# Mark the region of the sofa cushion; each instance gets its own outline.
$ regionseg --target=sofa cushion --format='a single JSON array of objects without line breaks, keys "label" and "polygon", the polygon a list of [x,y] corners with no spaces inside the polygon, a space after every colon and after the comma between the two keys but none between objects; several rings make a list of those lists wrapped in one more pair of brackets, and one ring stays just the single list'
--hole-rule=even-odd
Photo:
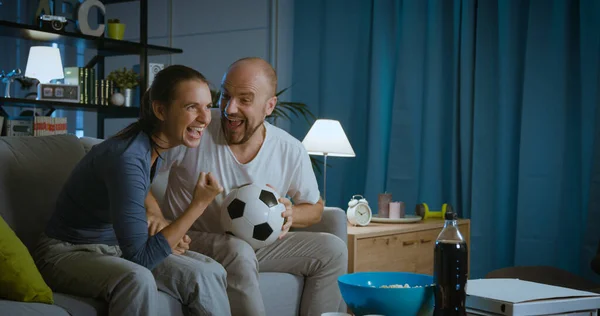
[{"label": "sofa cushion", "polygon": [[[108,304],[104,301],[97,299],[79,297],[60,293],[54,293],[55,299],[55,305],[61,307],[68,312],[69,315],[76,316],[95,316],[108,315]],[[179,301],[164,292],[159,291],[157,297],[158,315],[182,316],[184,315],[183,308]]]},{"label": "sofa cushion", "polygon": [[[103,301],[96,299],[86,298],[54,292],[55,304],[51,305],[38,303],[27,303],[5,300],[0,299],[0,315],[23,316],[43,315],[56,316],[101,316],[108,315],[108,305]],[[184,307],[176,299],[165,293],[159,291],[157,297],[158,315],[185,316]]]},{"label": "sofa cushion", "polygon": [[301,294],[304,287],[304,277],[294,275],[286,273],[270,272],[261,272],[259,275],[260,290],[262,295],[266,310],[266,315],[291,316],[298,315],[300,306]]},{"label": "sofa cushion", "polygon": [[88,316],[103,315],[108,315],[108,309],[107,304],[103,301],[98,300],[91,298],[86,298],[60,293],[54,293],[55,301],[55,305],[61,307],[68,312],[69,315],[84,315]]},{"label": "sofa cushion", "polygon": [[56,305],[51,305],[40,303],[28,303],[5,300],[0,299],[0,315],[21,316],[72,316],[62,308]]},{"label": "sofa cushion", "polygon": [[37,302],[51,304],[53,303],[53,298],[52,291],[44,281],[33,260],[28,250],[10,228],[4,220],[0,216],[0,272],[0,298],[17,301],[26,302]]},{"label": "sofa cushion", "polygon": [[76,135],[53,135],[52,136],[24,137],[0,137],[0,214],[25,245],[32,250],[53,211],[58,195],[71,172],[76,164],[84,155],[84,150]]}]

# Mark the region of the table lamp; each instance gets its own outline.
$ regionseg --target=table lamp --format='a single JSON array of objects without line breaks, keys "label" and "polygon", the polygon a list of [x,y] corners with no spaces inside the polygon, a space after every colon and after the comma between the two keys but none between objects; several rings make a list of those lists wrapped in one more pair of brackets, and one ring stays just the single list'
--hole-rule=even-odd
[{"label": "table lamp", "polygon": [[327,156],[341,157],[355,157],[355,153],[352,148],[346,135],[339,121],[326,119],[317,119],[310,129],[302,142],[305,148],[310,155],[320,155],[324,156],[323,195],[324,204],[326,200],[326,172]]},{"label": "table lamp", "polygon": [[35,78],[41,83],[50,83],[51,80],[64,78],[63,66],[62,63],[59,49],[55,47],[43,46],[32,46],[29,51],[25,74],[26,77]]}]

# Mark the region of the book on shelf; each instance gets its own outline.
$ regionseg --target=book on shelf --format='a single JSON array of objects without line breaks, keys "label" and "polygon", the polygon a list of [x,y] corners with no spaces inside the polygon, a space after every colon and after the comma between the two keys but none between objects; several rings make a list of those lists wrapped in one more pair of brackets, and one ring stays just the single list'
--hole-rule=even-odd
[{"label": "book on shelf", "polygon": [[20,117],[6,118],[6,136],[43,136],[52,135],[67,134],[67,119],[66,117],[30,116],[26,117],[22,116]]},{"label": "book on shelf", "polygon": [[34,134],[33,136],[41,136],[52,135],[67,134],[67,117],[57,117],[39,116],[34,117],[34,126],[33,130]]},{"label": "book on shelf", "polygon": [[78,85],[80,88],[80,103],[85,104],[110,105],[110,99],[115,89],[114,83],[112,81],[104,79],[96,79],[95,68],[77,67],[64,67],[64,83],[69,84]]}]

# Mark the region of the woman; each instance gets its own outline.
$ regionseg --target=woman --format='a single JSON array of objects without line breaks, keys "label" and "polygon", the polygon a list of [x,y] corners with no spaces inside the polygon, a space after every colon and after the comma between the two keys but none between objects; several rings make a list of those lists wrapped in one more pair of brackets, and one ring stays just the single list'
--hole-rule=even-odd
[{"label": "woman", "polygon": [[58,197],[55,211],[35,252],[36,263],[45,280],[54,291],[107,300],[110,315],[157,315],[157,288],[179,300],[194,315],[229,315],[230,311],[226,291],[226,272],[220,265],[208,257],[190,251],[174,256],[173,252],[181,253],[181,247],[177,246],[193,223],[204,211],[207,206],[223,189],[211,174],[201,174],[197,182],[192,202],[184,213],[154,236],[149,236],[144,203],[156,170],[161,166],[161,153],[176,146],[198,147],[204,129],[210,122],[211,95],[206,78],[194,69],[174,64],[157,73],[150,89],[146,92],[142,101],[140,119],[109,139],[97,145],[77,164]]}]

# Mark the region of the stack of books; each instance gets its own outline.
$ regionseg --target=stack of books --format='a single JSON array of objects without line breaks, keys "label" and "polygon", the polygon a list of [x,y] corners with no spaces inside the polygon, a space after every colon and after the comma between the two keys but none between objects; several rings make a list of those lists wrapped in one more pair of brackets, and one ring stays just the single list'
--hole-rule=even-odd
[{"label": "stack of books", "polygon": [[103,79],[96,79],[95,68],[77,67],[64,67],[64,84],[78,85],[80,92],[80,103],[85,104],[110,105],[110,99],[115,91],[115,86],[112,81]]},{"label": "stack of books", "polygon": [[67,134],[67,117],[57,117],[37,116],[33,117],[29,116],[30,117],[21,117],[7,118],[5,119],[6,131],[5,136],[43,136],[50,135]]},{"label": "stack of books", "polygon": [[34,119],[33,136],[43,136],[50,135],[67,134],[67,117],[55,117],[39,116],[35,116]]}]

